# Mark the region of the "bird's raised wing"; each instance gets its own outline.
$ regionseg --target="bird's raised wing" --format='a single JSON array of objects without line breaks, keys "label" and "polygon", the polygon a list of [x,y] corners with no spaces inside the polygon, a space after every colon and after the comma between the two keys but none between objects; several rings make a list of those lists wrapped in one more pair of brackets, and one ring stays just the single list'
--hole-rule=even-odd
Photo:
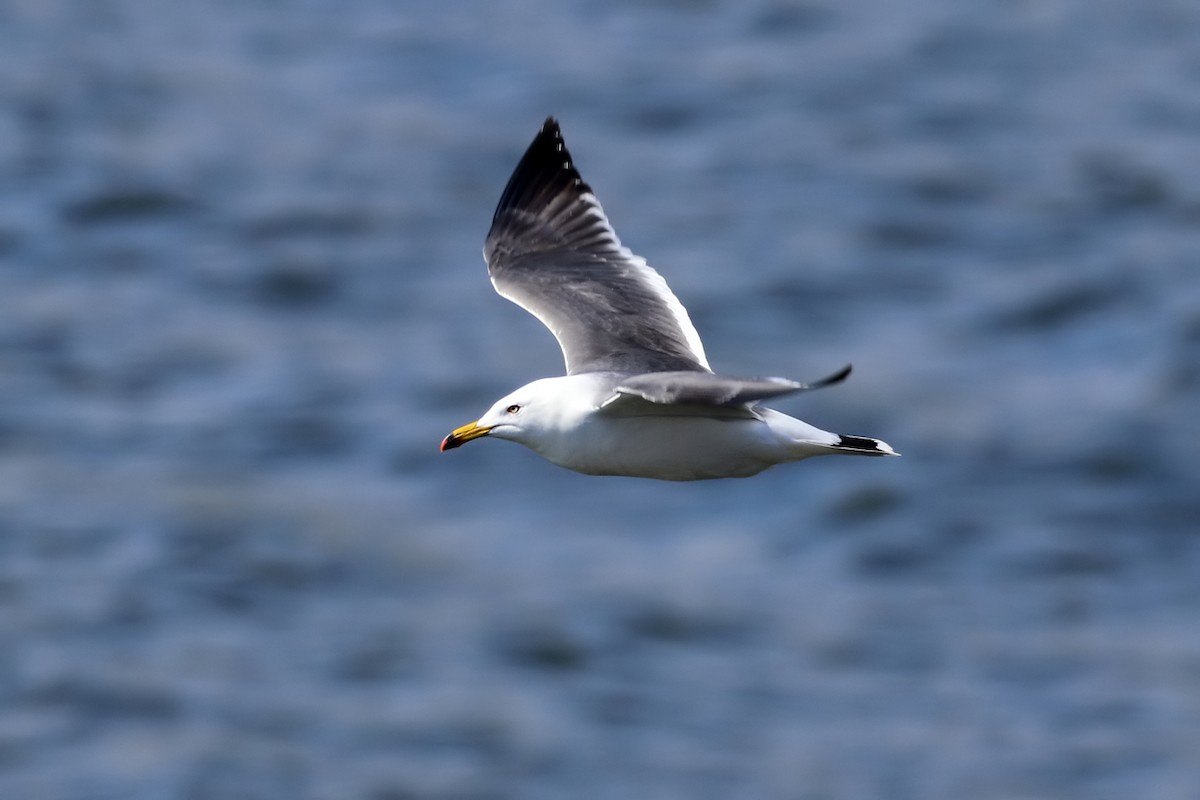
[{"label": "bird's raised wing", "polygon": [[594,194],[575,168],[556,121],[549,117],[517,166],[500,199],[483,251],[496,291],[533,314],[551,330],[562,349],[568,374],[603,371],[638,373],[671,371],[710,372],[701,341],[686,312],[660,275],[641,258],[622,245]]}]

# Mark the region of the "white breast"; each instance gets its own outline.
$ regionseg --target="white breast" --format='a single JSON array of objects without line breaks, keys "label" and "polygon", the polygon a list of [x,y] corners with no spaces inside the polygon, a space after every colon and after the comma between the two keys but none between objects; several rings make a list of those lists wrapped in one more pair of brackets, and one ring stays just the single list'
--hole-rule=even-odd
[{"label": "white breast", "polygon": [[558,465],[586,474],[646,477],[680,481],[727,477],[747,477],[790,458],[786,447],[765,423],[754,419],[717,419],[694,416],[611,417],[593,414],[581,425],[568,432],[541,454]]}]

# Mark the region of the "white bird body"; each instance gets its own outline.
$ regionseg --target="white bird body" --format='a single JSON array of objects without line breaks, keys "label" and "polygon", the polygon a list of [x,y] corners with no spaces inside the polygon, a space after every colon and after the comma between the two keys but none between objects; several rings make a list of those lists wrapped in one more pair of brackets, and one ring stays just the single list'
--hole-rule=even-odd
[{"label": "white bird body", "polygon": [[[615,475],[679,481],[752,476],[776,464],[848,450],[841,437],[769,408],[732,407],[717,410],[707,407],[685,406],[638,401],[622,406],[610,403],[618,376],[602,373],[585,373],[577,375],[547,378],[530,383],[501,399],[480,419],[456,433],[471,438],[474,431],[486,431],[489,436],[519,442],[559,466],[589,475]],[[892,454],[889,447],[877,455]]]},{"label": "white bird body", "polygon": [[793,434],[825,436],[832,441],[836,438],[799,420],[769,409],[762,409],[762,419],[728,419],[698,416],[609,417],[592,414],[577,428],[563,431],[547,444],[530,444],[531,448],[550,461],[560,466],[590,475],[617,475],[684,481],[731,477],[749,477],[775,465],[831,451],[829,447],[799,438]]},{"label": "white bird body", "polygon": [[458,428],[442,441],[443,451],[487,435],[523,444],[557,465],[589,475],[618,475],[682,481],[754,475],[773,465],[831,453],[877,456],[898,455],[888,444],[875,439],[831,433],[758,404],[767,398],[829,386],[845,379],[850,367],[811,385],[778,378],[740,379],[713,374],[686,310],[656,271],[621,244],[598,201],[573,165],[556,121],[548,119],[513,173],[497,207],[483,252],[496,291],[531,312],[553,332],[563,352],[568,375],[534,381],[498,401],[477,421]]}]

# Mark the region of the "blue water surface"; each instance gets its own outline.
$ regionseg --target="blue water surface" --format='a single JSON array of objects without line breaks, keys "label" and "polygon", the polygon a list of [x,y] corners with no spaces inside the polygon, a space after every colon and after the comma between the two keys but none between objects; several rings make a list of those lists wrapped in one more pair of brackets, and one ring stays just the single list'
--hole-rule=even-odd
[{"label": "blue water surface", "polygon": [[[1200,7],[1193,3],[760,0],[511,2],[17,0],[0,6],[0,797],[33,799],[660,798],[1187,800],[1200,796],[1200,74]],[[692,315],[718,371],[815,379],[853,361],[847,384],[779,404],[822,428],[888,440],[903,459],[823,459],[779,467],[750,480],[679,484],[573,475],[512,444],[485,441],[440,455],[438,441],[515,386],[562,370],[558,347],[537,320],[493,294],[479,253],[496,199],[545,115],[558,116],[576,159],[625,242],[663,272]]]}]

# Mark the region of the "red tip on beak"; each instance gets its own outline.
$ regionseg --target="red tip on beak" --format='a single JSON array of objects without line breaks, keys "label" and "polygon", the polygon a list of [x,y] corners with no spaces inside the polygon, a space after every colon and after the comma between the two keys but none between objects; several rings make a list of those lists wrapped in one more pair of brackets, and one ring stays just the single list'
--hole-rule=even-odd
[{"label": "red tip on beak", "polygon": [[440,446],[440,451],[442,452],[459,447],[469,441],[487,435],[491,427],[482,427],[473,422],[456,429],[443,439]]}]

